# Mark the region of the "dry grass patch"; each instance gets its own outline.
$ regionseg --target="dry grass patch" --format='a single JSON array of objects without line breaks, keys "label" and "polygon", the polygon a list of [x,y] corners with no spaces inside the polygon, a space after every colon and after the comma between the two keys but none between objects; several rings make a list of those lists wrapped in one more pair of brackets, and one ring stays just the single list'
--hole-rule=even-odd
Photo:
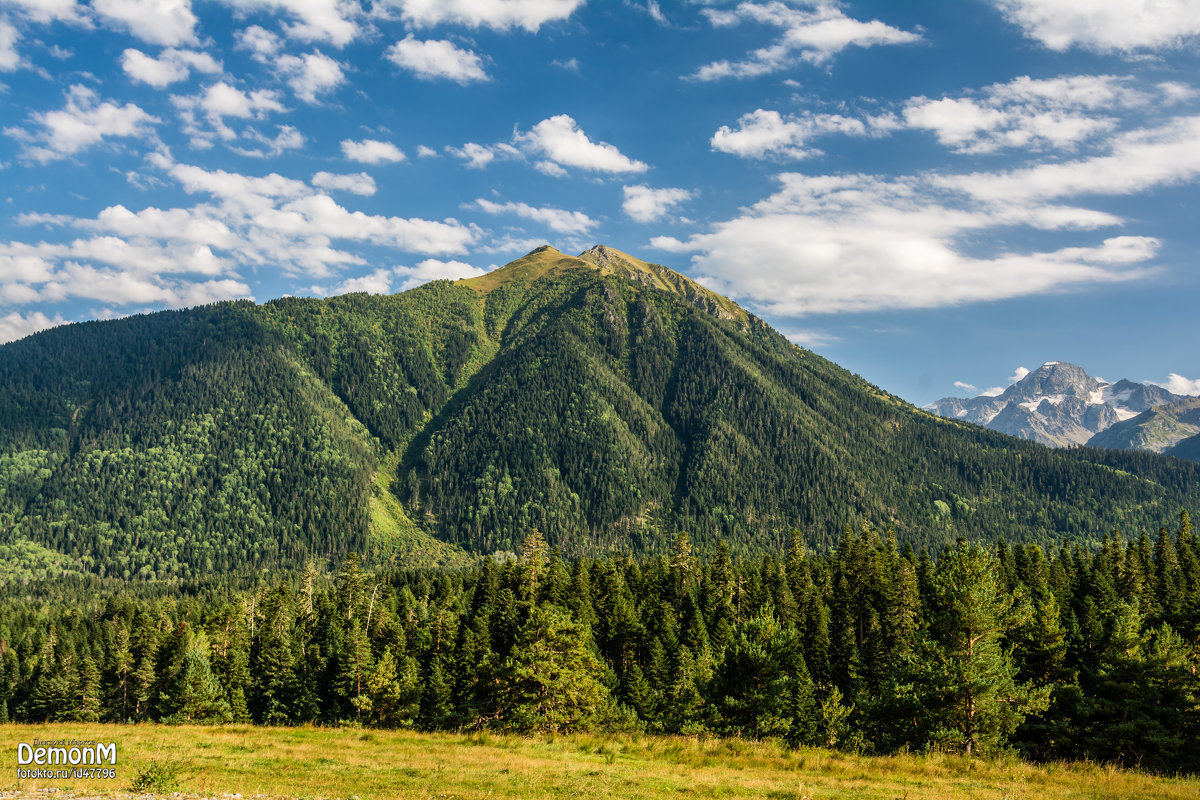
[{"label": "dry grass patch", "polygon": [[[581,735],[531,738],[484,733],[444,734],[347,729],[65,724],[37,726],[0,725],[0,747],[7,777],[0,779],[0,789],[56,788],[114,794],[128,790],[135,776],[154,762],[173,768],[180,789],[191,793],[308,798],[546,798],[586,797],[629,798],[728,798],[920,800],[1073,800],[1087,798],[1156,798],[1190,800],[1200,797],[1200,779],[1161,778],[1096,764],[1029,765],[1015,760],[975,761],[939,754],[866,757],[814,749],[792,750],[774,743],[687,737]],[[18,742],[64,738],[117,743],[118,780],[16,781]]]}]

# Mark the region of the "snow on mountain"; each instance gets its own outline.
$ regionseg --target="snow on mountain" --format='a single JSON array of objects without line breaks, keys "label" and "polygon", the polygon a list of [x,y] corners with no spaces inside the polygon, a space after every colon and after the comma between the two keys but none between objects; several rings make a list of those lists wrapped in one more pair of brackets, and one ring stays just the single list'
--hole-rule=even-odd
[{"label": "snow on mountain", "polygon": [[1093,378],[1077,365],[1058,361],[1048,361],[998,394],[964,398],[947,397],[924,406],[926,410],[944,416],[963,420],[1052,446],[1086,444],[1099,433],[1118,423],[1130,420],[1154,408],[1174,403],[1185,398],[1156,385],[1122,380],[1110,383]]}]

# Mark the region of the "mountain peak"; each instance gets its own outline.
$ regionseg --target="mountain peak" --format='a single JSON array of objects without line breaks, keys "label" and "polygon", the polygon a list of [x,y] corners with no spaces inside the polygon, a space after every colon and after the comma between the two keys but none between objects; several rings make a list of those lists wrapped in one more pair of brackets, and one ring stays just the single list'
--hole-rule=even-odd
[{"label": "mountain peak", "polygon": [[465,284],[485,294],[509,282],[524,280],[531,283],[544,278],[557,276],[572,270],[589,270],[630,280],[640,284],[678,295],[715,316],[735,321],[743,325],[748,324],[749,314],[731,300],[704,287],[682,274],[661,265],[650,263],[606,245],[597,244],[575,257],[567,255],[547,244],[534,249],[524,256],[483,276],[462,280]]}]

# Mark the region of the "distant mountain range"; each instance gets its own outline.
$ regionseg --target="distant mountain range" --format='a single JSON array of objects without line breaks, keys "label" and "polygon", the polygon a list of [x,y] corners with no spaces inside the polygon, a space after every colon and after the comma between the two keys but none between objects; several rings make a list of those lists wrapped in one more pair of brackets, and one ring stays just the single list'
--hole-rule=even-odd
[{"label": "distant mountain range", "polygon": [[1200,398],[1178,395],[1153,384],[1139,383],[1123,379],[1112,384],[1093,378],[1077,365],[1051,360],[998,394],[966,398],[946,397],[924,406],[927,411],[982,425],[987,428],[1051,446],[1085,445],[1098,448],[1146,450],[1200,461]]}]

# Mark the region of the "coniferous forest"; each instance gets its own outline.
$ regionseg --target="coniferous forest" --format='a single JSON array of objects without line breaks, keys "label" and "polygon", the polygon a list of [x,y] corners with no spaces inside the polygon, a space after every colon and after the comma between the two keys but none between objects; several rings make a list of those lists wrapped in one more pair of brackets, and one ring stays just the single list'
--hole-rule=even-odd
[{"label": "coniferous forest", "polygon": [[519,557],[492,558],[458,570],[367,570],[353,554],[330,574],[315,565],[242,589],[223,581],[155,589],[154,583],[104,589],[96,579],[60,583],[38,599],[9,592],[0,607],[0,718],[27,721],[111,721],[317,723],[443,730],[488,729],[551,733],[581,729],[731,735],[878,753],[932,749],[980,756],[1013,750],[1032,760],[1086,758],[1168,773],[1196,771],[1200,761],[1200,543],[1185,511],[1176,528],[1130,541],[1107,537],[1096,551],[1069,544],[1048,553],[1035,544],[987,548],[961,540],[936,555],[898,547],[893,533],[864,524],[845,530],[834,552],[812,555],[795,534],[786,550],[750,559],[733,558],[722,542],[702,559],[682,532],[663,556],[637,561],[623,555],[565,560],[536,531],[525,538]]}]

